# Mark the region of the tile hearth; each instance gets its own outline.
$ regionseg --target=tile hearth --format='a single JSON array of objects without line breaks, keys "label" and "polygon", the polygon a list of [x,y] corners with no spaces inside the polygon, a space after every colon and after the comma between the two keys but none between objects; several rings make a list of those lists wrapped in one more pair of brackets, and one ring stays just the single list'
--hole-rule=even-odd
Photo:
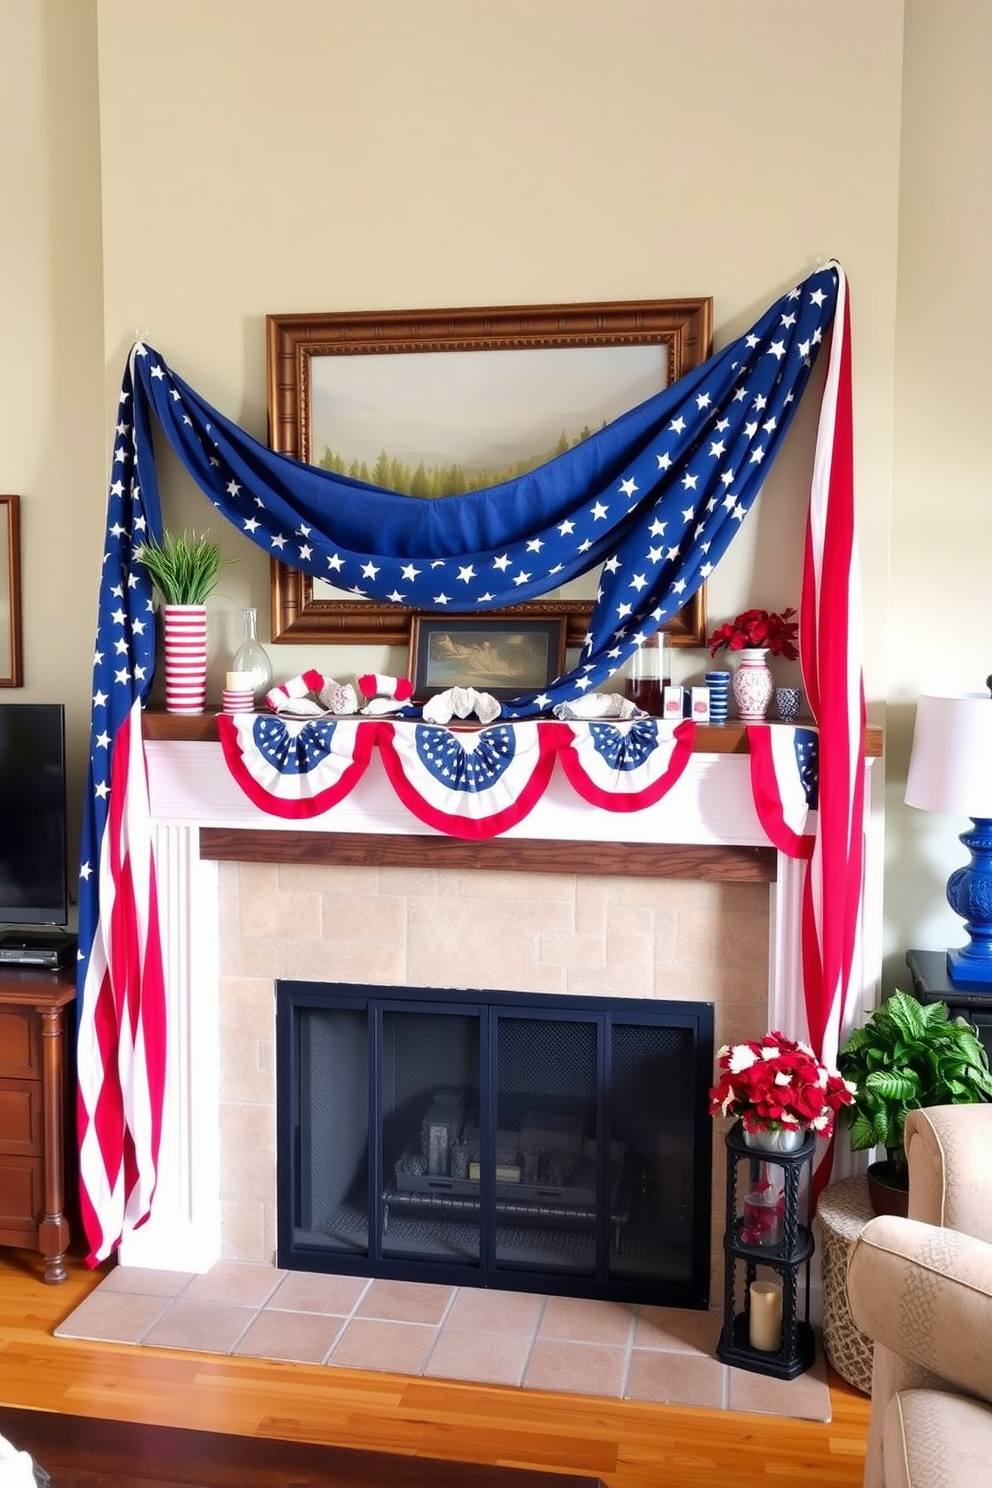
[{"label": "tile hearth", "polygon": [[773,1414],[829,1422],[829,1391],[820,1343],[814,1368],[789,1382],[726,1366],[713,1356],[720,1326],[720,1314],[504,1291],[284,1271],[262,1264],[222,1261],[204,1275],[117,1267],[54,1332],[60,1337],[227,1354],[307,1364],[651,1402]]}]

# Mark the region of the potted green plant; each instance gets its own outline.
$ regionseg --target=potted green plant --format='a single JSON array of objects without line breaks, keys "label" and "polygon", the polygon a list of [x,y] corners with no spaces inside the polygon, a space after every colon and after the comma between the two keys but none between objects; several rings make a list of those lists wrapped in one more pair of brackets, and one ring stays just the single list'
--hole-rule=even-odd
[{"label": "potted green plant", "polygon": [[200,605],[215,588],[220,572],[231,560],[225,556],[218,540],[204,533],[184,530],[178,533],[165,532],[161,540],[148,539],[135,550],[135,559],[146,568],[166,605]]},{"label": "potted green plant", "polygon": [[906,992],[896,991],[853,1031],[837,1054],[838,1072],[856,1087],[853,1102],[839,1111],[839,1122],[847,1128],[852,1151],[886,1148],[886,1159],[869,1165],[869,1189],[876,1212],[904,1212],[908,1198],[908,1173],[903,1138],[905,1118],[911,1110],[927,1106],[973,1103],[992,1098],[992,1077],[985,1048],[964,1018],[951,1019],[945,1002],[923,1004]]}]

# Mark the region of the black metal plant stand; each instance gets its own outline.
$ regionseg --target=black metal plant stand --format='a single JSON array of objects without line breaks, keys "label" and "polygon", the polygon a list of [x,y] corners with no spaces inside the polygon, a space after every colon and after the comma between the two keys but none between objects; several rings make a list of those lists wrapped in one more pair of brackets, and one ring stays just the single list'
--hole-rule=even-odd
[{"label": "black metal plant stand", "polygon": [[[727,1209],[724,1241],[725,1259],[724,1322],[716,1354],[723,1362],[762,1374],[790,1380],[810,1368],[815,1359],[815,1338],[810,1322],[810,1264],[814,1249],[811,1221],[811,1192],[815,1134],[808,1132],[801,1146],[792,1153],[758,1151],[745,1143],[742,1126],[738,1122],[727,1135]],[[766,1317],[757,1314],[770,1299],[751,1290],[769,1278],[781,1288],[781,1322],[777,1349]],[[775,1196],[765,1209],[758,1202],[768,1194]],[[803,1317],[797,1316],[800,1290],[803,1294]]]}]

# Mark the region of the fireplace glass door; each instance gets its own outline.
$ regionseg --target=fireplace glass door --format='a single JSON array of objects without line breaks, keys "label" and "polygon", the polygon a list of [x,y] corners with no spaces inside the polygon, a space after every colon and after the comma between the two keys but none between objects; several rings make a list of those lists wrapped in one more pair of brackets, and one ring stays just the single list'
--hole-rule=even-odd
[{"label": "fireplace glass door", "polygon": [[401,1261],[404,1257],[479,1266],[481,1258],[480,1044],[481,1016],[479,1009],[410,1011],[387,1007],[382,1010],[381,1057],[379,1063],[383,1170],[374,1190],[380,1195],[381,1255]]},{"label": "fireplace glass door", "polygon": [[706,1306],[709,1263],[710,1133],[705,1101],[712,1065],[712,1006],[471,991],[402,990],[281,982],[277,987],[279,1264],[285,1267]]}]

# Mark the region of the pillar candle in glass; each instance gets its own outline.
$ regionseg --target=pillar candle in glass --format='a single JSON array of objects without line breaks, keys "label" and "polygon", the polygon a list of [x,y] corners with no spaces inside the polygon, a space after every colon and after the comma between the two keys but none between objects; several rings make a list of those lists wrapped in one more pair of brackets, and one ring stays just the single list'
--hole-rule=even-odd
[{"label": "pillar candle in glass", "polygon": [[775,1281],[755,1281],[749,1287],[749,1344],[754,1349],[767,1352],[776,1352],[781,1348],[782,1326],[782,1283]]}]

